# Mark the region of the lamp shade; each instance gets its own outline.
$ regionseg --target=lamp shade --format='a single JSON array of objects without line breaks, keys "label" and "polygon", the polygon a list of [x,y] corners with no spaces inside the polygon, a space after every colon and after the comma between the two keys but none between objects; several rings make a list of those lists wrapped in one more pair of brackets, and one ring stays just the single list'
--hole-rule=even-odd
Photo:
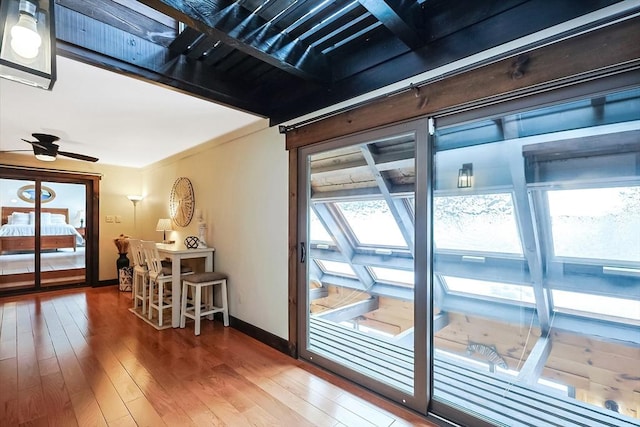
[{"label": "lamp shade", "polygon": [[163,243],[167,243],[168,242],[166,236],[166,231],[171,230],[172,230],[172,223],[171,219],[165,218],[167,219],[162,218],[164,219],[159,219],[156,227],[156,231],[163,231]]},{"label": "lamp shade", "polygon": [[171,219],[166,218],[168,219],[159,219],[156,227],[156,231],[165,231],[172,230],[172,224]]},{"label": "lamp shade", "polygon": [[51,90],[56,79],[55,48],[55,33],[54,0],[1,0],[0,5],[0,77],[41,88]]},{"label": "lamp shade", "polygon": [[136,204],[143,199],[143,196],[141,195],[128,195],[127,197],[133,204],[135,209]]}]

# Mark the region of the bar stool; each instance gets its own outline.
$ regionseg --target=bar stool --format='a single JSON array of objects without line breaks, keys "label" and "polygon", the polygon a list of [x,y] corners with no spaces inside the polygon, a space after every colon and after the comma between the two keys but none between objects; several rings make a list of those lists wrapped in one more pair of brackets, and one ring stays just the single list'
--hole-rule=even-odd
[{"label": "bar stool", "polygon": [[[170,287],[172,282],[171,267],[162,265],[162,260],[157,249],[155,241],[141,241],[149,274],[148,320],[152,320],[152,309],[156,309],[158,314],[158,325],[163,327],[163,314],[165,310],[169,310],[172,306],[172,297]],[[192,274],[192,272],[181,266],[181,277],[187,274]],[[165,285],[169,285],[169,288],[165,294]]]},{"label": "bar stool", "polygon": [[[195,335],[200,335],[200,325],[201,317],[208,316],[212,319],[214,313],[223,312],[223,318],[224,326],[229,326],[229,321],[227,295],[227,277],[225,274],[216,272],[195,273],[183,279],[182,283],[180,328],[184,328],[187,316],[195,321]],[[214,288],[216,284],[221,286],[221,306],[214,306]],[[194,289],[193,303],[191,307],[187,308],[187,295],[190,288]],[[203,290],[207,296],[204,303],[202,298]]]},{"label": "bar stool", "polygon": [[142,306],[141,313],[146,314],[148,298],[147,294],[149,285],[149,279],[148,269],[146,264],[141,240],[137,239],[129,239],[131,251],[133,255],[134,264],[133,271],[133,288],[132,292],[133,296],[133,310],[137,309],[138,305]]}]

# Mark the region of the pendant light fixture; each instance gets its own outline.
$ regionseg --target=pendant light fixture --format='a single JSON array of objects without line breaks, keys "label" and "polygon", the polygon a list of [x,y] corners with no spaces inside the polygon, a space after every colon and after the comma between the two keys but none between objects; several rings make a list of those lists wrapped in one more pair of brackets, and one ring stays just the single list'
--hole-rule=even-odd
[{"label": "pendant light fixture", "polygon": [[1,0],[0,5],[0,77],[41,88],[51,90],[56,78],[55,53],[55,37],[54,0]]}]

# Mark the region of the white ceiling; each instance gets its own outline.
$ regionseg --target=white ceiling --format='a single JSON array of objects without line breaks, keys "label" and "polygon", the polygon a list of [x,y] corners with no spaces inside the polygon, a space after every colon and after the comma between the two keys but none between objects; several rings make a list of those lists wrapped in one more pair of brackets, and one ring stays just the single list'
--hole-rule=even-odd
[{"label": "white ceiling", "polygon": [[31,149],[21,138],[32,140],[31,133],[49,133],[60,137],[60,150],[84,154],[100,158],[99,163],[133,167],[143,167],[257,121],[262,118],[225,107],[149,83],[58,56],[57,61],[57,80],[51,92],[0,78],[0,151]]}]

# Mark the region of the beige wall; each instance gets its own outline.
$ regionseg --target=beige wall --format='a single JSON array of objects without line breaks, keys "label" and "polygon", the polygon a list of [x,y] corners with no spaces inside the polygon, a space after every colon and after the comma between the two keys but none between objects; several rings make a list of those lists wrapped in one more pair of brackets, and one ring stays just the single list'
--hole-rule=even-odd
[{"label": "beige wall", "polygon": [[[231,315],[285,339],[288,335],[287,301],[288,225],[288,154],[284,147],[284,136],[279,134],[276,127],[270,128],[265,120],[148,167],[143,170],[143,194],[146,198],[138,204],[138,233],[142,238],[160,241],[163,235],[154,229],[159,217],[168,217],[168,200],[172,184],[176,178],[183,176],[190,178],[194,188],[196,208],[201,210],[208,226],[207,243],[215,248],[215,269],[229,274],[229,302]],[[168,237],[181,243],[187,235],[198,235],[197,221],[193,220],[189,226],[175,230]]]},{"label": "beige wall", "polygon": [[[154,229],[159,217],[168,218],[168,201],[171,187],[175,179],[182,176],[189,177],[194,187],[196,208],[201,210],[208,226],[207,243],[215,248],[215,269],[229,274],[229,302],[231,315],[285,339],[288,337],[288,287],[287,280],[288,250],[288,154],[284,147],[284,136],[279,134],[276,127],[270,128],[264,120],[140,170],[127,168],[58,159],[51,167],[58,169],[99,173],[103,175],[100,185],[100,280],[116,279],[115,261],[117,254],[113,241],[120,233],[156,241],[162,240],[162,234]],[[38,167],[48,166],[28,155],[2,155],[1,163]],[[188,227],[175,229],[168,237],[181,243],[187,235],[198,235],[197,223],[194,219]],[[129,194],[141,194],[145,198],[137,204],[135,226],[133,204],[125,197]],[[122,216],[122,223],[105,223],[106,215]]]}]

